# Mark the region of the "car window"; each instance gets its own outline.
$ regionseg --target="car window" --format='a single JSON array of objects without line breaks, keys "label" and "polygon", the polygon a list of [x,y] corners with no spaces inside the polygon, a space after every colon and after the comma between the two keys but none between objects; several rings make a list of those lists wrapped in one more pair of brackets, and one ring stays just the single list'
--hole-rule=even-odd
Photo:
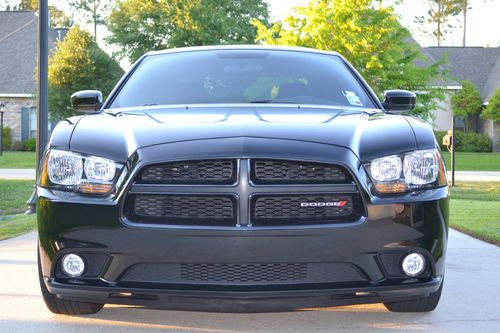
[{"label": "car window", "polygon": [[312,104],[358,107],[374,107],[370,98],[339,56],[318,54],[304,52],[257,50],[208,50],[204,51],[149,55],[143,60],[113,100],[111,108],[151,105],[231,103],[279,103]]}]

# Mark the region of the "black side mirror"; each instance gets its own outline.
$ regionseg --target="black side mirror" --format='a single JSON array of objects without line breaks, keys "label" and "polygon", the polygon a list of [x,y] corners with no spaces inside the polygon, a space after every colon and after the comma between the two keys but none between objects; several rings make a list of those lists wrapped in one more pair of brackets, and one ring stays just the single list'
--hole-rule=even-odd
[{"label": "black side mirror", "polygon": [[78,112],[86,113],[98,111],[101,107],[103,103],[103,96],[101,92],[96,90],[82,90],[84,91],[79,91],[72,94],[71,99],[71,103],[74,110]]},{"label": "black side mirror", "polygon": [[384,100],[382,104],[385,110],[395,111],[402,112],[407,112],[411,111],[415,108],[416,100],[416,94],[412,92],[404,90],[389,90],[384,92]]}]

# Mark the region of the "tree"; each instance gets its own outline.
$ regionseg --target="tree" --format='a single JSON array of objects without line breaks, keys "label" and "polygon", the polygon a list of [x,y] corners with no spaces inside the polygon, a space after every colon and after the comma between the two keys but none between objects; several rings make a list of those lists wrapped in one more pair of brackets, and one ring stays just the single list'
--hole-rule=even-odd
[{"label": "tree", "polygon": [[111,0],[74,0],[70,2],[70,6],[74,7],[78,11],[83,12],[83,16],[87,19],[87,23],[92,23],[94,28],[94,40],[97,41],[97,26],[105,24],[105,19],[104,21],[105,14],[110,10]]},{"label": "tree", "polygon": [[422,56],[418,44],[409,42],[410,33],[400,25],[395,14],[391,8],[373,4],[371,0],[354,0],[350,1],[336,0],[313,0],[306,6],[296,8],[294,13],[286,18],[283,22],[276,22],[270,28],[255,19],[254,23],[258,30],[258,40],[266,44],[300,46],[330,51],[337,51],[353,64],[379,95],[385,90],[398,88],[424,92],[419,94],[418,105],[415,112],[428,119],[432,118],[432,112],[436,107],[436,98],[442,98],[442,93],[439,89],[433,88],[431,83],[440,73],[440,62],[426,66],[416,66],[416,60]]},{"label": "tree", "polygon": [[482,103],[482,99],[478,90],[472,82],[467,80],[461,82],[462,88],[458,93],[452,96],[451,101],[454,116],[462,117],[466,117],[478,113],[481,109]]},{"label": "tree", "polygon": [[494,121],[500,121],[500,88],[498,88],[490,99],[488,103],[481,116],[484,118],[493,120]]},{"label": "tree", "polygon": [[442,41],[444,37],[449,31],[449,29],[453,27],[452,25],[448,23],[450,17],[458,15],[462,9],[462,4],[463,0],[425,0],[428,5],[427,18],[423,17],[417,18],[417,22],[421,23],[425,23],[425,22],[436,25],[435,30],[431,32],[436,38],[438,46],[441,46]]},{"label": "tree", "polygon": [[178,47],[214,44],[227,44],[254,43],[256,35],[256,28],[251,24],[252,19],[258,19],[267,24],[268,16],[268,4],[263,0],[127,0],[120,2],[116,2],[109,17],[108,28],[113,34],[106,41],[120,46],[119,57],[128,57],[132,61],[136,60],[147,51]]},{"label": "tree", "polygon": [[[479,91],[471,81],[466,80],[461,82],[462,88],[458,93],[452,96],[451,100],[451,104],[453,112],[453,117],[460,117],[467,118],[472,115],[477,114],[481,110],[482,104],[482,99],[480,95]],[[468,123],[466,120],[466,124]]]},{"label": "tree", "polygon": [[463,31],[462,42],[462,46],[466,47],[466,40],[467,22],[467,13],[470,8],[471,10],[471,7],[469,7],[469,0],[462,0],[461,3],[461,7],[463,19]]},{"label": "tree", "polygon": [[49,110],[51,118],[55,119],[59,119],[70,116],[74,114],[70,104],[70,98],[71,94],[77,91],[87,89],[94,89],[102,91],[106,97],[123,74],[123,71],[117,62],[111,58],[101,49],[97,45],[90,34],[82,29],[76,24],[68,32],[64,40],[58,42],[56,50],[49,60],[49,70],[48,74],[49,86]]}]

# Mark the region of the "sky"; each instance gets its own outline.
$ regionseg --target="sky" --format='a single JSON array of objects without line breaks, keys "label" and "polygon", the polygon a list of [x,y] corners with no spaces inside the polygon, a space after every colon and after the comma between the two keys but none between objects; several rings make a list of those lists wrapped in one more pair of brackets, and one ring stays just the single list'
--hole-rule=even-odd
[{"label": "sky", "polygon": [[[500,46],[500,0],[469,0],[472,8],[468,11],[467,20],[467,46]],[[419,16],[426,15],[428,0],[404,0],[402,5],[398,5],[394,6],[396,12],[400,18],[400,22],[411,31],[415,39],[423,46],[436,46],[437,42],[433,36],[429,36],[421,31],[430,28],[414,23],[415,16]],[[306,5],[310,0],[267,0],[270,5],[271,13],[275,19],[282,19],[290,13],[293,7]],[[454,33],[446,36],[442,46],[462,46],[462,29],[457,28]],[[381,2],[385,5],[391,5],[394,1],[386,0]],[[460,20],[456,20],[455,24],[460,27],[461,25],[461,15]]]},{"label": "sky", "polygon": [[[500,0],[469,0],[472,8],[468,11],[467,38],[467,46],[500,46]],[[416,40],[423,46],[436,46],[437,43],[434,37],[425,32],[433,28],[432,26],[425,26],[415,23],[415,17],[425,15],[427,10],[427,0],[402,0],[403,4],[394,6],[395,11],[398,15],[402,25],[408,28]],[[292,12],[294,7],[306,5],[311,0],[266,0],[269,4],[272,21],[283,19]],[[442,45],[445,46],[462,46],[461,15],[453,23],[457,26],[451,34],[446,35]],[[54,5],[64,10],[67,14],[71,16],[70,8],[67,1],[59,0],[49,0],[49,4]],[[104,39],[100,38],[99,44],[109,53],[116,51],[116,46],[105,45]],[[122,60],[121,65],[126,70],[130,65],[127,60]],[[393,4],[395,0],[382,0],[382,3],[387,6]],[[98,32],[98,36],[106,36],[106,30],[102,27]],[[91,31],[92,27],[88,25],[88,30]],[[0,0],[1,2],[10,0]]]}]

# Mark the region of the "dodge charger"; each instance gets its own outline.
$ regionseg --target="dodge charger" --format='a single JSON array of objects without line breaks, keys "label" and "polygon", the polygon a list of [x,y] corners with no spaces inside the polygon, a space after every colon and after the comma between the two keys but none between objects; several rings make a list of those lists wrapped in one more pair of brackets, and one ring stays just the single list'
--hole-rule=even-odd
[{"label": "dodge charger", "polygon": [[445,167],[431,125],[410,114],[417,102],[414,92],[388,89],[380,100],[359,73],[340,54],[311,49],[263,46],[191,47],[147,53],[134,64],[104,101],[101,91],[83,90],[70,96],[74,111],[85,113],[60,122],[54,129],[44,154],[37,181],[38,257],[41,292],[50,312],[72,315],[96,313],[106,304],[126,304],[169,309],[245,312],[382,302],[391,312],[431,312],[438,304],[443,286],[448,226],[448,191]]}]

